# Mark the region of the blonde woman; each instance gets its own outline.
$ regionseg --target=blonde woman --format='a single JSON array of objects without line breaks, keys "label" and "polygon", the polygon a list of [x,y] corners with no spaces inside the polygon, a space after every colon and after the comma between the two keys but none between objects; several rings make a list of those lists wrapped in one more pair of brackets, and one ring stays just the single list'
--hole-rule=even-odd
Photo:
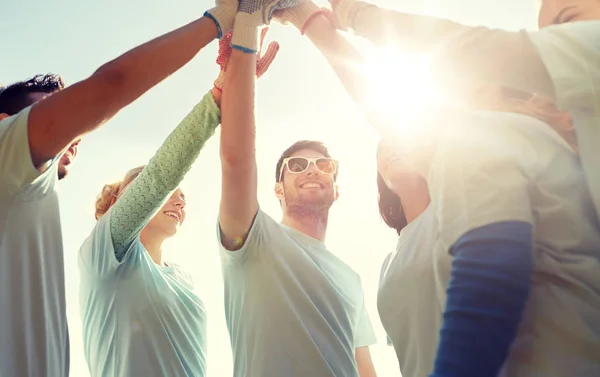
[{"label": "blonde woman", "polygon": [[[416,116],[404,128],[414,130],[413,134],[396,137],[384,133],[399,125],[392,119],[381,119],[368,112],[364,96],[368,83],[356,68],[362,57],[335,28],[332,14],[309,2],[281,13],[283,20],[295,24],[322,51],[356,102],[366,111],[370,122],[385,134],[378,155],[380,209],[383,219],[400,234],[397,248],[384,262],[378,295],[378,306],[381,319],[395,349],[403,375],[416,377],[471,376],[587,376],[600,374],[600,228],[578,151],[582,141],[576,139],[569,114],[561,111],[548,98],[497,85],[462,85],[455,95],[465,100],[462,106],[447,107],[432,103],[427,114]],[[382,40],[395,30],[384,23],[374,27],[373,18],[363,17],[373,28],[369,38]],[[375,7],[366,5],[354,12],[376,13]],[[398,22],[397,29],[409,26]]]},{"label": "blonde woman", "polygon": [[[221,66],[221,73],[212,91],[201,100],[168,137],[147,165],[130,170],[121,181],[105,185],[97,200],[95,217],[99,221],[80,249],[79,264],[81,275],[81,313],[83,324],[84,351],[92,377],[117,376],[171,376],[204,376],[206,372],[206,315],[203,303],[193,291],[192,281],[181,267],[164,260],[162,246],[164,241],[177,233],[186,216],[186,202],[184,194],[178,186],[221,120],[219,106],[223,74],[231,51],[229,34],[221,38],[218,62]],[[274,41],[269,47],[265,56],[258,59],[257,77],[262,75],[270,65],[279,47]]]}]

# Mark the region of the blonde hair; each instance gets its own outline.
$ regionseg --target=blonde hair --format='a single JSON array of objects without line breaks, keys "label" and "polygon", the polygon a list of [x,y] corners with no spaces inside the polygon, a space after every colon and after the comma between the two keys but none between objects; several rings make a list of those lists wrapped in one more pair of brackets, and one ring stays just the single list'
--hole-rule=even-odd
[{"label": "blonde hair", "polygon": [[117,200],[128,185],[141,173],[145,166],[139,166],[128,171],[122,180],[109,184],[104,185],[101,192],[96,199],[95,208],[95,219],[98,220],[108,211]]},{"label": "blonde hair", "polygon": [[470,99],[470,103],[477,108],[483,110],[510,112],[526,115],[541,120],[557,132],[569,145],[578,154],[578,145],[575,132],[570,114],[559,110],[554,101],[542,96],[525,92],[515,89],[491,85],[485,85],[474,91]]}]

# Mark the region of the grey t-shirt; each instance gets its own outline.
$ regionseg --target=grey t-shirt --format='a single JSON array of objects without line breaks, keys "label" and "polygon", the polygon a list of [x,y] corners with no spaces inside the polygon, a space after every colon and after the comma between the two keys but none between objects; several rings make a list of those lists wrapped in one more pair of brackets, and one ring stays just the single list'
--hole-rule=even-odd
[{"label": "grey t-shirt", "polygon": [[388,255],[382,267],[378,295],[378,309],[381,321],[395,350],[402,375],[413,377],[428,377],[431,372],[437,349],[443,313],[446,300],[446,293],[451,265],[451,256],[438,245],[435,214],[434,207],[430,204],[426,210],[404,228],[399,235],[396,250]]},{"label": "grey t-shirt", "polygon": [[437,233],[444,250],[449,250],[462,235],[476,228],[503,221],[523,221],[531,224],[534,230],[533,265],[529,298],[524,311],[520,327],[500,377],[529,377],[533,376],[556,377],[584,377],[600,375],[600,228],[582,165],[577,155],[556,132],[539,120],[517,114],[490,112],[473,112],[457,123],[459,127],[448,128],[436,153],[428,178],[431,199],[436,211]]},{"label": "grey t-shirt", "polygon": [[360,276],[326,248],[322,242],[277,222],[259,210],[243,247],[236,251],[228,251],[222,245],[220,250],[225,290],[225,312],[233,352],[235,377],[294,377],[317,376],[358,377],[355,359],[355,349],[373,344],[376,340],[365,306]]},{"label": "grey t-shirt", "polygon": [[69,341],[66,316],[63,246],[57,189],[58,183],[57,170],[59,156],[48,162],[42,173],[33,166],[29,149],[28,128],[29,107],[14,116],[0,121],[0,377],[67,377],[69,373]]}]

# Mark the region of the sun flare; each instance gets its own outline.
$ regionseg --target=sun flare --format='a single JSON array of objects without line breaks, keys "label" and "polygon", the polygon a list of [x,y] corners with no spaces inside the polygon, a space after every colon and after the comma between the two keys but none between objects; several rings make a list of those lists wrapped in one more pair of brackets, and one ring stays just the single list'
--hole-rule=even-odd
[{"label": "sun flare", "polygon": [[374,49],[369,55],[362,70],[369,80],[368,105],[369,109],[388,122],[393,123],[400,127],[404,124],[409,124],[408,120],[425,112],[429,106],[440,98],[428,66],[428,56],[421,54],[400,52],[389,48]]}]

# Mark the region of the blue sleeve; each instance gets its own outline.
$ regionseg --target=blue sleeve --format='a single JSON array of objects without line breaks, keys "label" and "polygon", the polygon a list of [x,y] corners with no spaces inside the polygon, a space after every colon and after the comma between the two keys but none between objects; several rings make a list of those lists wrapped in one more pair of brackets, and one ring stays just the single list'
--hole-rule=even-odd
[{"label": "blue sleeve", "polygon": [[510,347],[516,335],[529,293],[532,264],[533,233],[531,224],[517,221],[495,223],[471,230],[462,236],[450,249],[454,257],[436,359],[431,377],[490,377],[497,376],[509,353]]}]

